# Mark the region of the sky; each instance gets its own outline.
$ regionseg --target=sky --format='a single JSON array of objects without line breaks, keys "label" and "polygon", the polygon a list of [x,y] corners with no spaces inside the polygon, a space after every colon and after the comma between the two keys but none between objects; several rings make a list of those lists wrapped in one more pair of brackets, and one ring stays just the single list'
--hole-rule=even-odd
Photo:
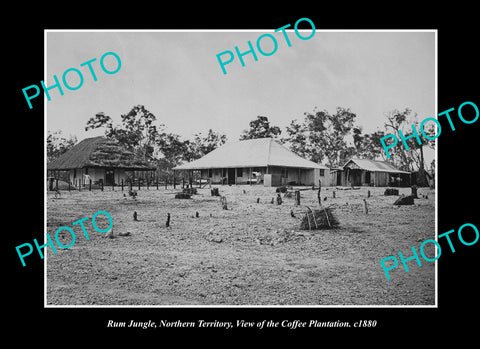
[{"label": "sky", "polygon": [[[305,112],[312,112],[316,108],[334,113],[339,106],[351,109],[357,116],[356,123],[362,126],[365,134],[383,128],[384,114],[394,109],[402,110],[408,107],[416,114],[419,121],[436,115],[436,43],[434,31],[316,31],[312,38],[302,41],[293,30],[286,30],[292,47],[287,44],[281,32],[274,33],[275,28],[243,31],[46,31],[46,62],[45,81],[47,87],[54,84],[53,74],[61,81],[63,73],[71,67],[82,71],[84,84],[76,90],[63,89],[63,97],[56,88],[50,91],[51,101],[46,101],[47,131],[61,131],[63,136],[75,135],[78,140],[103,134],[103,130],[84,130],[87,121],[100,111],[112,117],[114,124],[120,123],[120,114],[126,114],[135,105],[143,105],[156,116],[158,122],[164,124],[166,131],[178,134],[187,139],[200,132],[206,134],[210,128],[227,136],[229,141],[237,141],[240,135],[258,115],[266,115],[272,125],[278,126],[283,130],[294,119],[303,120]],[[228,74],[224,74],[215,55],[228,50],[234,52],[237,45],[241,53],[247,51],[249,39],[255,49],[258,61],[250,54],[244,56],[245,66],[241,65],[238,57],[224,67]],[[105,74],[100,66],[100,59],[106,52],[115,52],[121,58],[121,69],[115,74]],[[256,47],[257,37],[266,33],[273,35],[278,43],[277,51],[269,56],[262,56]],[[266,52],[273,51],[273,42],[267,37],[261,40],[261,47]],[[92,65],[98,80],[94,81],[88,67],[79,65],[96,57]],[[116,60],[110,55],[105,58],[105,66],[112,71],[116,68]],[[78,84],[75,72],[69,72],[65,78],[72,87]],[[307,38],[312,32],[310,28],[299,33]]]}]

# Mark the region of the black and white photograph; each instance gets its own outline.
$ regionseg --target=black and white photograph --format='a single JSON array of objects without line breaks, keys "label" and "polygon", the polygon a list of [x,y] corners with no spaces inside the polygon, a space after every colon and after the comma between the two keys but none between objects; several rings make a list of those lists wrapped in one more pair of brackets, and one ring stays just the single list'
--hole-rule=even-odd
[{"label": "black and white photograph", "polygon": [[[437,303],[435,263],[410,260],[404,268],[397,251],[410,258],[412,245],[419,245],[427,239],[435,239],[436,226],[435,149],[435,123],[424,124],[420,133],[420,121],[436,114],[436,31],[322,31],[314,28],[279,31],[46,31],[46,77],[57,75],[64,94],[57,86],[49,90],[51,100],[46,103],[47,158],[46,229],[65,247],[72,243],[71,227],[77,236],[72,247],[47,252],[45,306],[356,306],[360,305],[433,306]],[[94,230],[92,216],[99,210],[111,214],[111,228],[104,234]],[[399,137],[399,143],[386,151],[380,140],[391,133]],[[110,226],[105,215],[100,214],[94,223],[101,229]],[[430,260],[435,256],[434,243],[423,247]],[[395,260],[379,261],[390,256],[396,256],[398,266],[390,270]],[[89,236],[82,234],[80,219]],[[404,147],[399,132],[407,139]]]},{"label": "black and white photograph", "polygon": [[428,345],[448,338],[463,348],[478,325],[477,276],[480,239],[477,205],[476,144],[480,114],[475,43],[477,32],[474,7],[455,4],[427,9],[405,3],[379,7],[341,3],[330,10],[325,3],[271,5],[265,13],[259,4],[182,4],[181,12],[170,4],[147,5],[138,3],[67,7],[60,11],[24,4],[19,27],[5,29],[6,89],[5,146],[5,223],[7,274],[5,281],[7,307],[5,333],[21,346],[51,341],[80,345],[127,345],[127,339],[141,345],[209,346],[273,340],[340,345],[349,340],[368,345],[403,340]]}]

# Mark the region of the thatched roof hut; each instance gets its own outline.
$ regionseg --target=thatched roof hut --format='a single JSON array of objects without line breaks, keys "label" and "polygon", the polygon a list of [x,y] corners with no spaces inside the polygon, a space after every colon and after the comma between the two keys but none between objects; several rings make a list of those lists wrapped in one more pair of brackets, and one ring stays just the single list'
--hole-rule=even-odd
[{"label": "thatched roof hut", "polygon": [[53,161],[47,164],[47,170],[54,176],[59,171],[70,171],[70,182],[75,184],[80,182],[84,184],[91,179],[94,182],[102,182],[108,186],[112,183],[118,184],[123,178],[125,180],[128,176],[127,171],[151,171],[155,170],[155,166],[144,161],[135,158],[134,154],[124,148],[114,140],[102,136],[84,139]]}]

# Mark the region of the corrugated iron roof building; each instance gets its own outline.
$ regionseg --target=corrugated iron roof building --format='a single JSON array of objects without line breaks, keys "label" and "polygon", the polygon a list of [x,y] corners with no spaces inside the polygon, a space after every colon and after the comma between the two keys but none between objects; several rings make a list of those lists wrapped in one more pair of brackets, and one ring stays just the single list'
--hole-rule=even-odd
[{"label": "corrugated iron roof building", "polygon": [[362,185],[379,187],[388,186],[403,186],[410,185],[410,172],[399,170],[389,163],[385,161],[352,158],[345,163],[340,170],[335,171],[337,178],[336,184],[343,186],[364,186]]},{"label": "corrugated iron roof building", "polygon": [[263,182],[265,186],[274,186],[289,184],[318,185],[318,180],[322,180],[322,184],[329,185],[330,181],[330,171],[326,166],[307,160],[295,154],[272,138],[259,138],[227,143],[209,153],[197,160],[175,167],[174,170],[200,171],[202,178],[208,178],[212,183],[227,184],[242,184]]}]

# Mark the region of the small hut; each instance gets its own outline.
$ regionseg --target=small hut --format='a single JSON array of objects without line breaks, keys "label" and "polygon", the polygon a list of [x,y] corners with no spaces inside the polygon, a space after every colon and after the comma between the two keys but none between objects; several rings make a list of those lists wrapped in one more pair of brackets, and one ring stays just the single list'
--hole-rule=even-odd
[{"label": "small hut", "polygon": [[373,186],[377,187],[394,186],[409,186],[411,181],[411,173],[397,169],[391,164],[385,161],[379,161],[373,160],[352,158],[345,163],[341,168],[334,171],[337,177],[336,184],[340,186]]},{"label": "small hut", "polygon": [[147,171],[153,174],[156,168],[147,162],[136,159],[133,153],[125,149],[114,140],[102,136],[84,139],[53,161],[47,164],[47,177],[68,180],[72,184],[76,186],[84,186],[89,184],[90,180],[95,184],[112,185],[119,185],[122,181],[126,183],[128,179],[134,179],[135,175]]}]

